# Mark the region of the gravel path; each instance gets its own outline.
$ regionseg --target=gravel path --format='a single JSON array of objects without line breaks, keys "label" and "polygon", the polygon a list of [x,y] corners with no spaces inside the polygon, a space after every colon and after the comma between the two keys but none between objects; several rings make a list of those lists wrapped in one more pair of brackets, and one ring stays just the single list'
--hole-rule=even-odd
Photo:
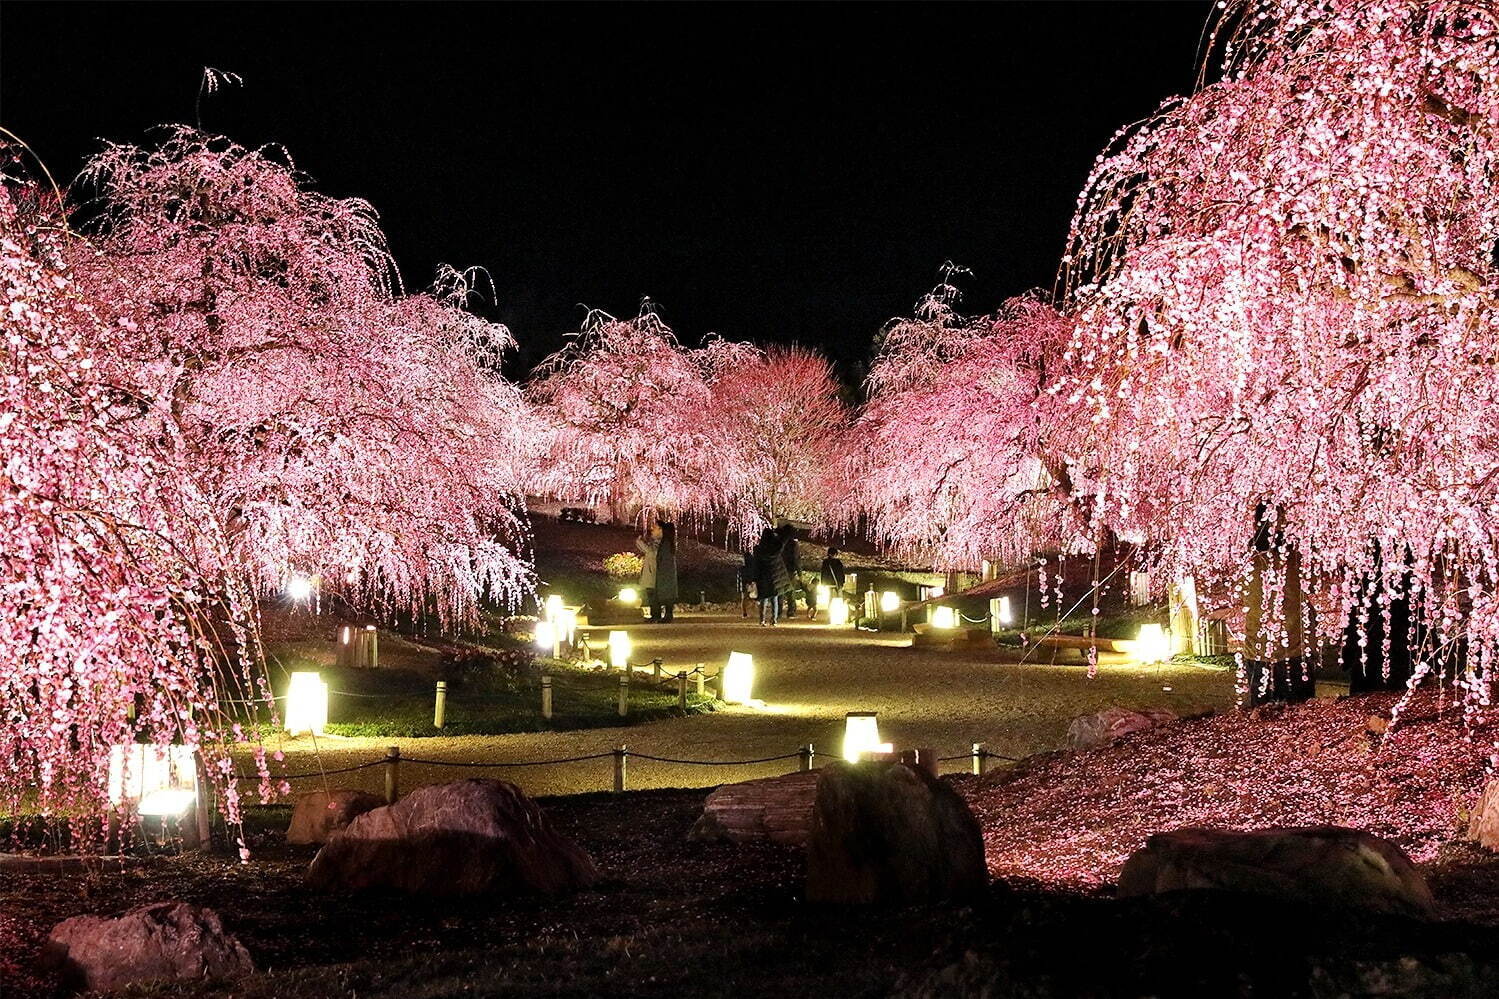
[{"label": "gravel path", "polygon": [[[845,711],[877,710],[882,737],[900,747],[931,746],[942,756],[966,754],[974,741],[987,742],[991,751],[1017,757],[1062,746],[1071,718],[1114,704],[1130,707],[1164,706],[1183,714],[1228,707],[1233,701],[1232,674],[1193,667],[1150,667],[1105,661],[1091,681],[1082,666],[1003,662],[999,650],[945,651],[909,647],[910,635],[864,633],[794,620],[770,630],[736,617],[686,615],[669,625],[631,627],[635,663],[661,657],[669,671],[706,662],[711,675],[735,649],[753,654],[756,666],[755,696],[765,700],[764,708],[733,707],[723,711],[629,727],[566,732],[408,739],[305,737],[284,741],[284,772],[337,768],[383,756],[387,745],[399,745],[404,757],[460,762],[541,760],[608,752],[623,742],[634,753],[693,760],[734,760],[787,755],[810,741],[820,754],[840,752]],[[612,782],[612,760],[605,758],[545,767],[458,768],[402,763],[402,787],[483,774],[511,779],[535,796],[605,790]],[[628,778],[630,788],[708,786],[795,769],[797,760],[733,767],[690,766],[631,759]],[[329,777],[330,787],[382,788],[382,767]],[[293,780],[295,790],[315,789],[322,778]],[[944,769],[964,769],[967,761],[944,763]]]}]

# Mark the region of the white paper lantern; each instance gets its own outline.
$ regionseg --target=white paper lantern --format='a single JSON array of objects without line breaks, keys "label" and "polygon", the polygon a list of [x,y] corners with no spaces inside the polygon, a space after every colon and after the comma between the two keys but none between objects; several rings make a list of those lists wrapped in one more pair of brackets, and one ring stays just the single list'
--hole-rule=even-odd
[{"label": "white paper lantern", "polygon": [[286,703],[285,722],[286,730],[291,733],[309,732],[314,735],[322,735],[327,721],[328,688],[318,673],[298,671],[291,674]]},{"label": "white paper lantern", "polygon": [[1135,658],[1142,664],[1160,663],[1170,657],[1169,637],[1159,623],[1146,623],[1141,626],[1134,646]]},{"label": "white paper lantern", "polygon": [[620,630],[610,630],[608,639],[611,666],[616,669],[623,670],[628,668],[632,645],[627,631]]},{"label": "white paper lantern", "polygon": [[196,800],[198,777],[194,747],[179,745],[129,744],[111,746],[109,759],[108,798],[111,805],[135,804],[137,813],[148,815],[178,815]]},{"label": "white paper lantern", "polygon": [[848,603],[843,597],[836,597],[831,599],[828,605],[828,622],[830,626],[837,627],[848,626],[850,618]]},{"label": "white paper lantern", "polygon": [[933,627],[948,630],[958,628],[958,615],[956,609],[948,606],[938,606],[933,608],[931,620]]},{"label": "white paper lantern", "polygon": [[722,698],[729,703],[749,704],[753,698],[754,668],[752,655],[740,652],[731,652],[722,677]]},{"label": "white paper lantern", "polygon": [[848,712],[846,716],[843,755],[848,762],[858,762],[861,753],[888,753],[892,751],[892,743],[881,743],[876,712]]},{"label": "white paper lantern", "polygon": [[898,593],[894,591],[885,591],[881,594],[880,603],[880,608],[882,612],[887,614],[894,613],[900,610],[902,601]]}]

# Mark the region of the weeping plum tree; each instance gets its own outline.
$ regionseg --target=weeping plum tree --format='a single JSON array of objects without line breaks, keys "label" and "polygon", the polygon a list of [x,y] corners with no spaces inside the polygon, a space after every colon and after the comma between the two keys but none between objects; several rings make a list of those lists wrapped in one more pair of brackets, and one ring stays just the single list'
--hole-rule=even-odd
[{"label": "weeping plum tree", "polygon": [[1291,658],[1316,642],[1303,634],[1322,619],[1333,634],[1406,597],[1427,641],[1411,683],[1465,649],[1457,675],[1475,703],[1486,700],[1499,643],[1499,539],[1496,520],[1499,454],[1492,416],[1499,393],[1496,249],[1499,233],[1499,26],[1493,5],[1435,0],[1242,0],[1228,4],[1215,29],[1223,66],[1216,80],[1121,133],[1099,159],[1080,199],[1065,269],[1076,326],[1054,394],[1088,412],[1087,459],[1109,468],[1098,517],[1147,535],[1172,571],[1239,585],[1252,548],[1261,569],[1248,581],[1264,589],[1256,641],[1267,658]]},{"label": "weeping plum tree", "polygon": [[730,482],[724,503],[747,533],[783,519],[824,522],[847,488],[850,413],[830,363],[819,354],[801,347],[760,349],[718,341],[708,346],[710,377],[719,453]]},{"label": "weeping plum tree", "polygon": [[546,436],[544,455],[536,481],[541,492],[561,498],[607,503],[614,522],[625,523],[639,510],[665,513],[706,512],[718,508],[725,493],[725,473],[714,445],[706,351],[685,349],[648,300],[634,319],[621,320],[597,310],[590,312],[580,333],[565,348],[543,361],[528,389]]},{"label": "weeping plum tree", "polygon": [[[106,360],[132,351],[136,332],[90,300],[65,265],[63,220],[23,215],[19,203],[37,203],[23,185],[0,185],[0,314],[3,319],[0,444],[0,664],[0,808],[15,814],[21,807],[77,813],[106,797],[110,747],[138,740],[220,745],[240,735],[222,720],[218,691],[227,683],[239,691],[256,691],[251,606],[206,495],[177,471],[173,425],[140,419],[157,402],[114,376]],[[226,801],[232,814],[238,802],[228,786]]]},{"label": "weeping plum tree", "polygon": [[93,245],[75,255],[79,277],[129,332],[111,366],[142,395],[160,403],[140,416],[169,429],[177,463],[210,501],[235,559],[263,593],[277,590],[294,574],[306,575],[362,606],[434,608],[448,620],[470,616],[482,594],[514,599],[527,587],[531,572],[519,553],[525,531],[512,506],[530,428],[519,391],[498,376],[498,356],[510,343],[508,332],[465,311],[467,278],[446,270],[431,293],[404,297],[374,211],[363,200],[330,198],[307,188],[300,174],[268,153],[178,126],[153,148],[111,144],[88,165],[80,181],[95,192]]},{"label": "weeping plum tree", "polygon": [[977,565],[982,559],[1022,562],[1034,551],[1075,546],[1083,528],[1076,471],[1067,454],[1067,427],[1058,401],[1045,393],[1071,324],[1037,296],[1010,299],[994,316],[968,317],[957,312],[956,269],[948,267],[942,283],[919,303],[914,316],[891,322],[882,333],[868,380],[869,396],[857,426],[862,466],[857,506],[868,515],[870,530],[879,541],[910,557],[952,567]]}]

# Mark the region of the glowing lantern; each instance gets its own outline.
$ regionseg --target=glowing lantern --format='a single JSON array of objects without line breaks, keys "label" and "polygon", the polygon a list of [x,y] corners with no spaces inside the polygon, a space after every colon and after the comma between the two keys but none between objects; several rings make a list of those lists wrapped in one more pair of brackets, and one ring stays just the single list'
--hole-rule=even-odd
[{"label": "glowing lantern", "polygon": [[565,642],[569,645],[575,644],[577,625],[577,611],[570,609],[563,609],[558,611],[554,621],[555,634],[558,642]]},{"label": "glowing lantern", "polygon": [[829,587],[825,585],[818,585],[816,589],[816,609],[821,610],[828,609],[830,604],[831,592]]},{"label": "glowing lantern", "polygon": [[622,630],[611,630],[609,634],[610,663],[614,668],[622,670],[628,668],[631,651],[631,643],[628,633]]},{"label": "glowing lantern", "polygon": [[892,751],[892,744],[880,742],[876,712],[848,712],[846,716],[843,755],[848,762],[857,762],[862,753],[888,753]]},{"label": "glowing lantern", "polygon": [[296,574],[289,578],[286,584],[285,591],[288,598],[295,602],[304,602],[310,599],[314,588],[312,579],[304,575]]},{"label": "glowing lantern", "polygon": [[625,587],[619,591],[617,598],[618,602],[627,606],[633,606],[638,605],[640,598],[638,591],[632,587]]},{"label": "glowing lantern", "polygon": [[933,599],[942,597],[945,593],[944,587],[939,585],[928,587],[928,598]]},{"label": "glowing lantern", "polygon": [[294,733],[309,732],[314,735],[322,735],[327,721],[328,688],[318,673],[298,671],[291,674],[287,695],[285,724],[287,732]]},{"label": "glowing lantern", "polygon": [[1147,664],[1161,662],[1169,658],[1170,654],[1169,640],[1161,625],[1157,623],[1146,623],[1141,626],[1135,645],[1135,657],[1141,663]]},{"label": "glowing lantern", "polygon": [[195,750],[190,746],[172,745],[128,744],[110,746],[108,782],[108,798],[111,805],[118,806],[128,802],[137,804],[137,813],[145,815],[178,815],[195,801],[198,784]]},{"label": "glowing lantern", "polygon": [[553,656],[557,655],[559,640],[557,627],[550,620],[538,620],[535,626],[534,639],[537,648],[545,652],[550,652]]},{"label": "glowing lantern", "polygon": [[881,594],[880,603],[880,608],[882,612],[887,614],[899,611],[902,603],[901,599],[898,593],[894,591],[886,591]]},{"label": "glowing lantern", "polygon": [[553,594],[547,597],[544,604],[545,617],[550,622],[555,622],[563,609],[562,598],[558,595]]},{"label": "glowing lantern", "polygon": [[955,608],[944,606],[933,607],[931,622],[933,627],[941,629],[954,629],[958,627],[958,614]]},{"label": "glowing lantern", "polygon": [[828,606],[828,622],[831,627],[847,626],[849,622],[849,610],[848,603],[842,596],[830,599]]},{"label": "glowing lantern", "polygon": [[732,651],[722,675],[722,698],[729,703],[749,704],[752,699],[754,672],[753,657],[749,654]]},{"label": "glowing lantern", "polygon": [[1006,596],[1000,596],[998,600],[996,617],[999,623],[1006,626],[1012,625],[1014,621],[1010,598]]}]

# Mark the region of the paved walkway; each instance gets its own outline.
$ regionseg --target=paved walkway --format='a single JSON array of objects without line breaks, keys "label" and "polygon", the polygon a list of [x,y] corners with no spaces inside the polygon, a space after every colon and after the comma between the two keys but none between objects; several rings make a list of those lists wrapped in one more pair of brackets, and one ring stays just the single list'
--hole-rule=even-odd
[{"label": "paved walkway", "polygon": [[[332,738],[286,740],[286,772],[336,768],[382,756],[387,745],[399,745],[403,756],[457,762],[548,759],[607,752],[624,742],[632,752],[681,759],[722,760],[779,756],[811,742],[820,754],[840,752],[845,711],[878,711],[881,737],[899,747],[932,746],[944,757],[967,753],[973,741],[987,742],[991,751],[1016,757],[1061,746],[1071,718],[1115,704],[1131,707],[1164,706],[1183,713],[1230,706],[1233,698],[1232,674],[1192,667],[1149,667],[1106,661],[1090,681],[1083,666],[1003,662],[997,649],[951,652],[909,647],[910,635],[865,633],[796,621],[765,629],[736,617],[683,615],[673,625],[640,625],[630,629],[637,664],[659,656],[669,669],[690,668],[701,660],[715,673],[733,650],[753,654],[756,668],[755,696],[765,700],[764,708],[732,707],[725,711],[622,728],[561,732],[412,739]],[[454,768],[402,763],[403,787],[481,774],[505,777],[537,796],[609,789],[613,760],[605,758],[546,767]],[[630,788],[708,786],[794,770],[796,760],[739,767],[688,766],[631,759],[628,778]],[[381,789],[381,767],[329,777],[330,786]],[[315,778],[293,781],[299,791],[321,785]],[[943,769],[964,769],[966,762],[947,763]]]}]

